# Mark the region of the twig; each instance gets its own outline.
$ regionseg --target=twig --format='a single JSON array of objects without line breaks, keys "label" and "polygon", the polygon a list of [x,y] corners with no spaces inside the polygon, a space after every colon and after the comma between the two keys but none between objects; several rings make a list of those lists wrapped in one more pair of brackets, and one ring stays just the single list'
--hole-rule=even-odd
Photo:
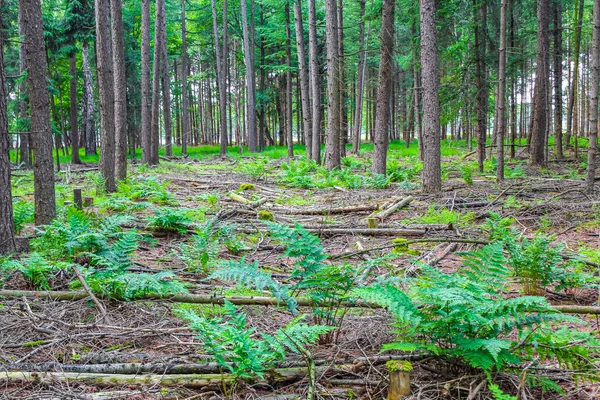
[{"label": "twig", "polygon": [[107,312],[105,307],[103,305],[94,294],[85,280],[83,276],[79,270],[76,265],[72,265],[72,268],[79,281],[81,282],[83,288],[90,297],[92,301],[96,306],[100,312],[102,316],[101,320],[105,320],[107,316]]}]

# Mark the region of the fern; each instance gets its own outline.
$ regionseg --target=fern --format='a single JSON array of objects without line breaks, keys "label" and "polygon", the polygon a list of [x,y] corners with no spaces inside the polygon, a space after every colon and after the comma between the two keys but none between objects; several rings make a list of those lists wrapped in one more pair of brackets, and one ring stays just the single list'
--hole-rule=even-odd
[{"label": "fern", "polygon": [[156,274],[140,273],[133,273],[115,268],[109,268],[102,270],[96,270],[92,268],[88,272],[85,277],[86,282],[93,291],[104,297],[113,298],[128,301],[144,297],[150,294],[154,294],[164,296],[174,294],[187,292],[184,286],[177,281],[174,274],[169,271],[162,271]]},{"label": "fern", "polygon": [[183,233],[187,231],[188,225],[192,222],[184,210],[165,207],[154,208],[154,215],[147,217],[147,225],[149,228],[157,231]]},{"label": "fern", "polygon": [[22,230],[25,224],[33,222],[34,218],[34,206],[32,203],[20,200],[21,201],[13,201],[13,211],[15,231],[16,234],[19,234]]},{"label": "fern", "polygon": [[192,236],[191,244],[181,243],[179,249],[178,255],[189,269],[193,271],[207,271],[208,269],[218,256],[219,250],[219,231],[215,229],[212,223],[209,222],[196,229],[196,234]]},{"label": "fern", "polygon": [[40,254],[36,252],[32,252],[25,258],[21,260],[7,259],[3,260],[0,264],[0,270],[13,271],[19,271],[34,289],[45,290],[50,290],[51,288],[49,279],[51,275],[59,271],[64,270],[68,267],[68,263],[60,262],[53,262],[46,259]]}]

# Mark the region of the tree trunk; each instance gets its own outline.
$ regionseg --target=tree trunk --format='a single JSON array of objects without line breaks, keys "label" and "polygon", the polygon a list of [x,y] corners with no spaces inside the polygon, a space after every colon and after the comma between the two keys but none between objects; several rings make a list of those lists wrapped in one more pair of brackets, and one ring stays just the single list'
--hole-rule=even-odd
[{"label": "tree trunk", "polygon": [[121,180],[125,180],[127,173],[127,86],[125,62],[123,31],[122,6],[122,0],[110,0],[112,31],[112,43],[114,74],[114,101],[115,135],[115,169],[116,179]]},{"label": "tree trunk", "polygon": [[[16,248],[14,237],[15,231],[13,216],[11,179],[11,170],[9,152],[10,148],[7,109],[5,87],[3,49],[4,49],[3,30],[0,28],[0,255],[6,255],[15,252]],[[2,16],[0,12],[0,27],[2,27]],[[0,0],[0,9],[4,3]]]},{"label": "tree trunk", "polygon": [[162,22],[164,17],[163,13],[165,0],[157,0],[155,8],[155,28],[154,45],[153,68],[152,95],[152,107],[150,152],[149,165],[158,165],[159,161],[160,125],[159,127],[160,118],[159,116],[160,110],[160,85],[162,57],[162,47],[166,44],[162,42],[162,35],[161,31],[163,26]]},{"label": "tree trunk", "polygon": [[101,138],[100,170],[105,182],[106,191],[110,193],[116,191],[115,176],[115,134],[114,91],[113,63],[110,32],[110,9],[109,0],[95,0],[96,32],[96,65],[97,71],[100,114]]},{"label": "tree trunk", "polygon": [[359,0],[360,9],[359,30],[359,50],[357,72],[357,82],[354,119],[353,132],[352,136],[353,140],[353,146],[352,150],[353,154],[358,155],[360,148],[362,132],[362,124],[363,104],[366,68],[365,35],[365,24],[364,20],[366,0]]},{"label": "tree trunk", "polygon": [[593,13],[593,33],[591,78],[590,101],[590,128],[588,154],[588,161],[586,179],[587,192],[591,195],[594,191],[596,160],[596,152],[598,132],[598,88],[600,81],[600,0],[594,0]]},{"label": "tree trunk", "polygon": [[427,193],[437,192],[441,190],[441,161],[440,138],[440,115],[438,91],[439,87],[438,60],[438,53],[436,35],[436,13],[435,0],[421,0],[420,5],[421,35],[421,55],[423,102],[423,155],[424,167],[422,175],[423,191]]},{"label": "tree trunk", "polygon": [[22,13],[24,36],[25,63],[28,73],[29,95],[31,118],[31,145],[34,155],[34,186],[35,208],[35,225],[42,225],[49,224],[56,215],[56,206],[54,186],[54,176],[52,155],[53,137],[50,121],[50,114],[49,95],[47,81],[47,64],[43,33],[41,5],[39,0],[19,0],[19,8]]},{"label": "tree trunk", "polygon": [[256,126],[256,101],[254,57],[254,27],[249,27],[248,23],[247,0],[241,0],[241,5],[244,51],[244,57],[246,68],[246,75],[247,95],[248,99],[247,106],[247,120],[248,142],[248,150],[255,153],[258,149],[258,138]]},{"label": "tree trunk", "polygon": [[306,55],[302,17],[302,9],[301,0],[296,0],[294,3],[294,13],[296,36],[296,42],[298,59],[299,71],[298,73],[300,82],[300,95],[302,107],[302,115],[304,135],[304,139],[306,147],[307,157],[311,160],[312,152],[312,123],[309,86],[309,76]]},{"label": "tree trunk", "polygon": [[317,25],[316,12],[316,0],[308,0],[309,11],[309,69],[312,100],[312,159],[320,163],[321,127],[321,98],[318,55]]},{"label": "tree trunk", "polygon": [[161,32],[161,55],[162,59],[161,66],[161,79],[163,102],[163,115],[165,135],[165,156],[172,156],[172,137],[173,133],[171,111],[170,82],[168,55],[166,32],[166,13],[163,11],[162,27]]},{"label": "tree trunk", "polygon": [[496,178],[498,182],[504,181],[504,142],[506,127],[505,107],[506,73],[506,37],[508,0],[501,0],[500,28],[499,63],[498,76],[499,78],[496,109],[497,121],[497,126],[496,130],[497,134],[496,140],[497,150],[497,165]]},{"label": "tree trunk", "polygon": [[181,136],[182,155],[187,155],[187,146],[189,134],[188,85],[187,81],[188,79],[188,66],[187,43],[186,17],[185,10],[185,0],[181,0],[182,48],[182,71],[181,75],[182,85],[182,109],[181,128],[182,126]]},{"label": "tree trunk", "polygon": [[346,157],[346,144],[348,140],[348,122],[346,110],[346,87],[345,78],[344,55],[344,35],[343,12],[343,5],[342,0],[338,0],[339,2],[337,10],[338,53],[339,59],[339,80],[340,102],[339,106],[340,128],[339,147],[340,145],[340,157]]},{"label": "tree trunk", "polygon": [[[226,85],[224,60],[226,59],[226,42],[223,43],[223,48],[221,49],[219,38],[215,0],[211,0],[212,16],[216,58],[217,76],[217,83],[219,95],[220,133],[220,153],[222,156],[226,155],[227,147],[227,132],[226,109]],[[223,12],[224,18],[227,14],[227,0],[224,0],[224,8]],[[221,58],[221,53],[223,53],[223,58]],[[226,25],[225,20],[223,25]]]},{"label": "tree trunk", "polygon": [[572,24],[573,22],[573,75],[570,90],[571,88],[567,112],[567,121],[566,146],[570,148],[571,133],[575,138],[575,143],[577,146],[578,126],[578,107],[577,103],[579,66],[580,53],[581,33],[583,18],[584,0],[576,0],[575,4]]},{"label": "tree trunk", "polygon": [[292,88],[292,74],[291,69],[292,69],[291,46],[291,28],[290,30],[291,19],[289,3],[286,3],[285,7],[286,19],[286,61],[288,68],[286,72],[286,120],[288,152],[288,157],[292,158],[294,154],[293,147],[293,111]]},{"label": "tree trunk", "polygon": [[340,143],[340,107],[341,101],[340,96],[341,76],[339,48],[338,42],[337,9],[337,0],[326,0],[325,4],[326,8],[326,31],[327,53],[327,72],[328,78],[327,87],[328,99],[327,122],[327,131],[325,155],[325,164],[327,169],[331,170],[340,166],[341,162],[339,141]]},{"label": "tree trunk", "polygon": [[554,28],[553,32],[554,36],[554,118],[554,145],[555,155],[557,159],[563,159],[562,114],[562,41],[562,6],[560,1],[554,1]]},{"label": "tree trunk", "polygon": [[476,83],[477,93],[476,98],[477,104],[477,150],[479,171],[483,172],[486,154],[485,150],[487,135],[488,90],[488,86],[486,82],[486,47],[485,43],[486,31],[486,23],[487,11],[486,0],[474,0],[475,26],[475,51]]},{"label": "tree trunk", "polygon": [[[22,79],[19,88],[19,116],[20,124],[18,125],[21,131],[26,131],[30,124],[25,124],[29,117],[28,114],[28,110],[26,101],[27,93],[26,79]],[[20,162],[26,167],[30,167],[32,161],[30,152],[31,148],[30,141],[30,134],[25,134],[19,136],[20,142]],[[25,53],[24,47],[23,32],[22,12],[19,11],[19,19],[18,23],[19,27],[19,37],[21,38],[21,42],[19,45],[19,72],[22,77],[26,74]]]},{"label": "tree trunk", "polygon": [[530,161],[532,165],[541,166],[545,164],[545,148],[546,144],[545,137],[547,118],[546,108],[547,94],[547,86],[549,78],[548,52],[549,48],[548,24],[549,0],[538,0],[537,5],[538,26],[537,47],[537,59],[535,77],[533,121],[531,136]]},{"label": "tree trunk", "polygon": [[141,131],[142,153],[142,164],[151,164],[152,143],[151,134],[152,107],[150,71],[150,0],[142,0],[142,19],[141,28],[142,32],[141,55],[141,87],[142,91],[141,106]]},{"label": "tree trunk", "polygon": [[97,146],[95,122],[94,109],[95,109],[94,98],[93,79],[89,60],[88,43],[84,41],[82,45],[82,67],[84,82],[85,107],[84,112],[85,128],[84,132],[85,136],[85,149],[87,157],[88,156],[97,154]]},{"label": "tree trunk", "polygon": [[390,109],[389,105],[390,101],[392,85],[392,64],[394,29],[394,20],[395,0],[384,0],[382,8],[382,17],[380,38],[381,42],[379,71],[377,101],[377,106],[378,110],[375,128],[374,149],[372,171],[377,174],[386,175],[386,165],[389,135]]},{"label": "tree trunk", "polygon": [[79,164],[81,163],[79,155],[79,142],[78,123],[77,100],[77,80],[76,59],[75,52],[70,56],[69,61],[70,87],[70,138],[72,149],[72,164]]}]

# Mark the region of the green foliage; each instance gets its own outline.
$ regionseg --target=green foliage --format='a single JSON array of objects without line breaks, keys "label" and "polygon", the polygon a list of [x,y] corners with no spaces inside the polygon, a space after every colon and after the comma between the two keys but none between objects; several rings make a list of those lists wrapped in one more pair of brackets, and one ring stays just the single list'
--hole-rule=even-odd
[{"label": "green foliage", "polygon": [[185,211],[177,208],[162,207],[158,208],[153,208],[154,214],[146,218],[148,228],[157,231],[164,232],[185,233],[188,229],[188,225],[192,222]]},{"label": "green foliage", "polygon": [[[519,350],[518,342],[510,339],[511,333],[515,331],[521,333],[552,321],[567,321],[577,323],[577,319],[553,313],[552,308],[543,297],[529,297],[505,298],[508,291],[506,282],[511,271],[505,266],[502,245],[498,243],[466,254],[464,266],[458,273],[445,274],[434,268],[422,266],[422,275],[407,282],[409,286],[406,293],[396,287],[376,285],[368,288],[358,289],[355,293],[368,301],[377,303],[388,308],[395,315],[398,338],[396,342],[384,346],[384,350],[423,351],[450,358],[458,358],[473,367],[486,371],[499,370],[511,364],[517,364],[527,359]],[[531,342],[530,336],[522,339],[528,346]]]},{"label": "green foliage", "polygon": [[164,205],[176,205],[177,201],[176,197],[168,191],[168,186],[170,181],[159,182],[156,177],[150,177],[146,178],[140,177],[131,178],[127,181],[123,181],[119,183],[119,193],[134,200],[146,200],[153,204]]},{"label": "green foliage", "polygon": [[0,270],[11,271],[19,271],[28,282],[32,288],[42,290],[50,290],[51,288],[49,280],[50,275],[62,270],[64,270],[68,267],[68,263],[60,262],[53,262],[46,259],[40,254],[36,252],[32,252],[23,259],[19,260],[11,259],[4,260],[0,262]]},{"label": "green foliage", "polygon": [[190,243],[180,243],[178,254],[186,266],[191,271],[196,272],[200,271],[206,273],[212,265],[218,256],[219,252],[219,232],[212,223],[209,222],[197,228],[195,233],[192,237]]},{"label": "green foliage", "polygon": [[204,343],[204,347],[213,355],[220,366],[237,377],[244,378],[263,377],[265,372],[284,359],[287,352],[303,353],[304,347],[317,341],[320,336],[328,332],[333,328],[322,326],[310,326],[302,322],[302,317],[295,318],[292,322],[282,329],[278,329],[274,336],[257,331],[255,327],[248,327],[246,315],[230,303],[226,301],[225,306],[227,319],[221,318],[207,319],[187,310],[182,313],[183,318],[189,321],[192,328],[197,331],[199,339]]},{"label": "green foliage", "polygon": [[34,221],[34,205],[29,202],[21,200],[13,201],[13,212],[15,229],[15,233],[18,234],[21,232],[25,224],[30,223]]},{"label": "green foliage", "polygon": [[471,212],[465,213],[461,213],[456,210],[450,210],[444,207],[437,208],[431,205],[423,216],[410,220],[415,223],[430,224],[452,224],[456,226],[470,224],[475,218],[475,214]]}]

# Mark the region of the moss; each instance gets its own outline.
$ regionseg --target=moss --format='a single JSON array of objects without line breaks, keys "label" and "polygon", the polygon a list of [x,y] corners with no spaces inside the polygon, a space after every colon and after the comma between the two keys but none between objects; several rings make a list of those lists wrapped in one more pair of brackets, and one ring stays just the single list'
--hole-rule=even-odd
[{"label": "moss", "polygon": [[23,346],[24,347],[34,347],[45,344],[45,341],[43,340],[39,340],[37,341],[33,341],[24,343]]},{"label": "moss", "polygon": [[239,190],[242,191],[251,190],[255,190],[255,185],[250,183],[243,183],[242,185],[241,183]]},{"label": "moss", "polygon": [[404,238],[395,238],[394,240],[393,238],[393,243],[398,244],[406,243],[408,240]]},{"label": "moss", "polygon": [[411,363],[407,361],[401,360],[391,360],[386,363],[386,366],[389,372],[411,372],[413,368]]},{"label": "moss", "polygon": [[258,213],[258,218],[259,220],[268,221],[273,221],[274,223],[274,216],[272,212],[265,210],[259,210]]}]

